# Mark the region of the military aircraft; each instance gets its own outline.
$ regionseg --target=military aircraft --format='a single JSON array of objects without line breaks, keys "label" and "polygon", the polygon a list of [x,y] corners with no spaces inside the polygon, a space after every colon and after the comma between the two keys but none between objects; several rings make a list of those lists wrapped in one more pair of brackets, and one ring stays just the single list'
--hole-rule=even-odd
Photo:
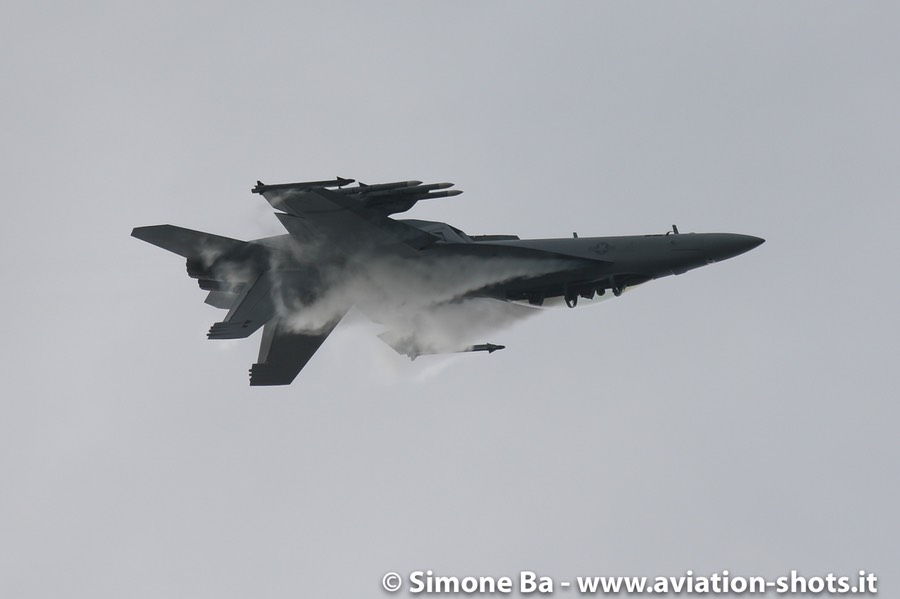
[{"label": "military aircraft", "polygon": [[571,308],[609,293],[618,298],[626,288],[737,256],[765,242],[759,237],[728,233],[680,233],[675,225],[668,233],[632,236],[522,239],[514,235],[469,235],[443,222],[393,219],[390,215],[407,211],[419,201],[458,195],[452,184],[409,181],[368,185],[340,177],[330,180],[268,185],[258,182],[251,192],[264,196],[289,234],[249,241],[243,241],[169,225],[136,227],[131,235],[187,258],[187,272],[208,293],[206,303],[229,312],[209,329],[208,339],[244,339],[263,327],[258,361],[250,370],[250,385],[289,385],[351,307],[357,306],[377,322],[383,313],[388,325],[409,310],[420,316],[380,335],[393,349],[414,359],[421,354],[460,351],[495,352],[505,346],[492,344],[431,343],[419,330],[426,327],[428,312],[473,301],[514,303],[534,307],[564,304]]}]

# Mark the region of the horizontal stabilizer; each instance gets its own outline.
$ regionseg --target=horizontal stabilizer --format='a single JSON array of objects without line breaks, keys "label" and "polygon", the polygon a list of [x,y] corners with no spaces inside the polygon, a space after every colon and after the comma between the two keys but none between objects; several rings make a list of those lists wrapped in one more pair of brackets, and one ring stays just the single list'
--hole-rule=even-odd
[{"label": "horizontal stabilizer", "polygon": [[267,272],[262,274],[252,283],[244,286],[243,291],[234,300],[224,321],[216,323],[209,329],[208,339],[235,339],[248,337],[270,320],[275,314],[271,293],[272,283],[277,274]]},{"label": "horizontal stabilizer", "polygon": [[221,236],[170,225],[157,225],[134,228],[131,235],[136,238],[147,242],[189,259],[207,259],[211,256],[223,254],[233,251],[244,249],[248,244],[245,242]]},{"label": "horizontal stabilizer", "polygon": [[210,291],[205,301],[205,303],[214,307],[222,309],[230,309],[238,298],[240,294],[214,290]]}]

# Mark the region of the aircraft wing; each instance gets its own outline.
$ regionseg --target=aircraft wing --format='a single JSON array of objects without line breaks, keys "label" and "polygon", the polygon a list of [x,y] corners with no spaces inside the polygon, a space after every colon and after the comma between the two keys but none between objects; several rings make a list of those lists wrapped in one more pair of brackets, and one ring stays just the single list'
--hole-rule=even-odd
[{"label": "aircraft wing", "polygon": [[[282,212],[276,215],[290,234],[301,242],[325,249],[332,252],[349,253],[380,247],[393,246],[406,251],[417,251],[438,241],[438,237],[405,223],[390,219],[380,203],[374,203],[361,193],[355,195],[322,187],[306,187],[310,184],[290,184],[282,186],[267,186],[260,184],[255,190],[264,196],[271,205]],[[417,197],[431,197],[426,191]]]},{"label": "aircraft wing", "polygon": [[340,321],[341,316],[326,326],[324,330],[314,334],[294,332],[277,316],[264,326],[258,361],[250,370],[250,386],[270,386],[290,384],[312,357]]}]

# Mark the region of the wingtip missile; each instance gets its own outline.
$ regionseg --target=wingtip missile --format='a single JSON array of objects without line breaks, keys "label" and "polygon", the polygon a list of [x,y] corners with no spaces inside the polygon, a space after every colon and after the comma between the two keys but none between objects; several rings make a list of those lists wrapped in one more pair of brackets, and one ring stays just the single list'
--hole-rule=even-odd
[{"label": "wingtip missile", "polygon": [[419,348],[415,346],[407,346],[392,344],[391,345],[397,352],[405,355],[414,361],[417,357],[425,355],[430,355],[454,353],[463,353],[486,352],[490,354],[500,350],[505,349],[505,345],[500,345],[489,343],[471,345],[461,350],[434,350]]},{"label": "wingtip missile", "polygon": [[382,195],[388,193],[400,193],[412,188],[417,188],[422,185],[422,181],[413,180],[403,181],[369,185],[360,182],[358,186],[339,190],[347,195],[359,194],[363,194],[367,197]]},{"label": "wingtip missile", "polygon": [[342,187],[355,182],[355,180],[338,177],[336,179],[330,180],[314,181],[279,184],[267,185],[258,180],[255,187],[250,190],[253,193],[261,194],[267,191],[276,190],[298,189],[298,190],[318,188],[337,187]]},{"label": "wingtip missile", "polygon": [[441,192],[432,193],[424,197],[429,198],[450,197],[457,196],[463,193],[463,190],[454,189],[456,190],[439,191]]},{"label": "wingtip missile", "polygon": [[486,343],[484,344],[477,344],[470,347],[462,351],[471,352],[487,351],[489,354],[506,348],[504,345],[498,345],[490,343]]}]

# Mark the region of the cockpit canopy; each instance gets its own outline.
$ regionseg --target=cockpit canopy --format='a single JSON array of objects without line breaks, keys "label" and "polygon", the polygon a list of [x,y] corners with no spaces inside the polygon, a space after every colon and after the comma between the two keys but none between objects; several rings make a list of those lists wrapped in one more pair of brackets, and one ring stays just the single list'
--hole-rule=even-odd
[{"label": "cockpit canopy", "polygon": [[462,231],[445,223],[433,221],[428,221],[409,219],[404,219],[403,222],[431,234],[436,236],[444,242],[463,243],[519,240],[519,236],[513,235],[468,235]]},{"label": "cockpit canopy", "polygon": [[472,238],[460,230],[445,223],[433,221],[428,221],[408,219],[404,219],[403,222],[438,237],[441,241],[459,243],[472,243]]}]

